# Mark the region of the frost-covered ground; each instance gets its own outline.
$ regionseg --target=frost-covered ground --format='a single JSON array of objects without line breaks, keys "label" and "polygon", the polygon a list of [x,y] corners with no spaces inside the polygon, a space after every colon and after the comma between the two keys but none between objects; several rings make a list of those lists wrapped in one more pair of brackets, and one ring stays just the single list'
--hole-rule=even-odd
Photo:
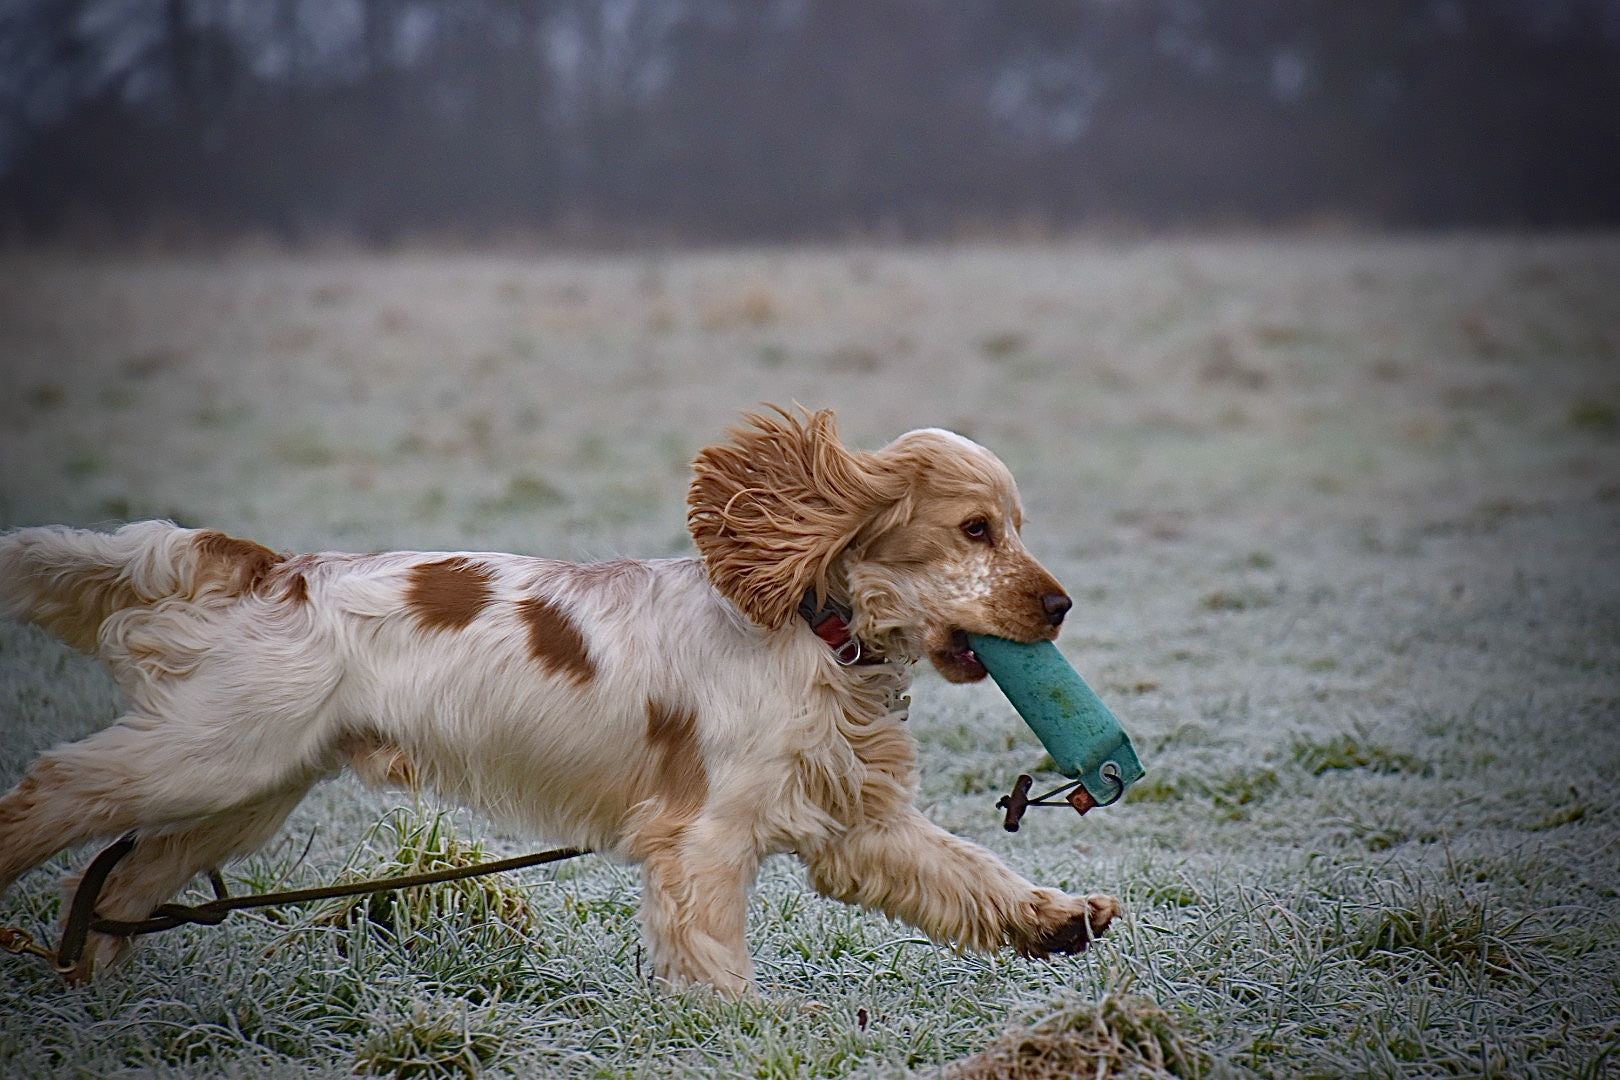
[{"label": "frost-covered ground", "polygon": [[[767,865],[750,916],[764,997],[738,1006],[657,995],[635,940],[636,875],[596,859],[521,875],[532,911],[515,929],[487,914],[335,930],[315,911],[164,934],[98,986],[67,990],[34,961],[0,956],[0,1074],[9,1076],[425,1074],[412,1061],[527,1076],[893,1074],[974,1055],[1010,1026],[1102,998],[1158,1003],[1195,1066],[1217,1074],[1603,1076],[1620,1069],[1620,239],[1254,240],[602,256],[276,254],[82,259],[42,254],[0,256],[0,524],[108,524],[151,515],[216,526],[282,549],[492,548],[585,558],[682,553],[686,462],[743,409],[765,400],[838,408],[847,440],[871,447],[912,426],[953,426],[998,450],[1021,478],[1029,543],[1078,598],[1060,645],[1120,714],[1150,771],[1126,804],[1087,815],[1035,810],[1019,835],[1001,833],[994,798],[1040,751],[992,686],[955,688],[922,673],[913,694],[930,814],[1048,884],[1123,895],[1131,917],[1086,957],[1042,963],[951,955],[904,928],[816,898],[789,859]],[[28,629],[0,627],[0,783],[10,784],[46,744],[87,733],[116,714],[111,686],[92,664]],[[320,882],[395,854],[388,800],[341,780],[317,789],[278,845],[232,871],[238,885]],[[58,872],[82,854],[29,877],[0,903],[0,925],[49,926]],[[533,844],[461,815],[456,833],[505,854]]]}]

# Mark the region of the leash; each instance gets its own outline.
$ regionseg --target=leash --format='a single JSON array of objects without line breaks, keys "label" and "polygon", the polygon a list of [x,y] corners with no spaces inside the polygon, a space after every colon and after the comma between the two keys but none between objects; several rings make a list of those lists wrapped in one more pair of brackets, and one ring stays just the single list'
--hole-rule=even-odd
[{"label": "leash", "polygon": [[82,956],[89,933],[96,932],[131,938],[191,924],[217,926],[233,911],[313,902],[329,899],[391,891],[513,871],[591,854],[589,849],[561,848],[473,865],[338,885],[230,897],[218,872],[209,872],[217,898],[197,905],[164,903],[143,919],[125,921],[99,917],[94,909],[106,880],[116,864],[134,848],[136,841],[131,833],[100,852],[86,870],[70,904],[59,946],[55,952],[37,942],[27,931],[12,927],[0,928],[0,949],[17,955],[25,953],[39,957],[59,973],[70,972]]}]

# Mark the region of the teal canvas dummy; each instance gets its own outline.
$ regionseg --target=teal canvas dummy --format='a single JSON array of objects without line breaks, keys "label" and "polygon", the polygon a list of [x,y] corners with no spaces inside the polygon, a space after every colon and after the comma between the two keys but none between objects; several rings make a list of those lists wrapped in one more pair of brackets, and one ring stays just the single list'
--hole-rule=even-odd
[{"label": "teal canvas dummy", "polygon": [[[1066,776],[1077,779],[1086,796],[1070,795],[1069,802],[1081,811],[1118,801],[1128,786],[1145,774],[1133,747],[1116,717],[1050,641],[1026,644],[995,637],[969,635],[969,643],[979,661],[1050,754],[1057,770]],[[1020,786],[1027,797],[1027,778],[1020,777]],[[1009,828],[1016,826],[1016,817],[1009,813]],[[1025,802],[1031,805],[1045,805],[1037,800]]]}]

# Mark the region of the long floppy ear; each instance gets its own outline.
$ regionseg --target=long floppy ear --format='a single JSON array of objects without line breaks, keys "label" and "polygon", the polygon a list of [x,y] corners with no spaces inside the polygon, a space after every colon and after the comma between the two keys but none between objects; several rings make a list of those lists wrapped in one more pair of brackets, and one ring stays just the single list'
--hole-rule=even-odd
[{"label": "long floppy ear", "polygon": [[848,451],[838,439],[833,412],[801,410],[801,419],[772,404],[773,413],[747,413],[747,424],[727,430],[729,441],[702,449],[694,461],[695,476],[688,493],[688,527],[703,557],[712,583],[753,621],[775,630],[790,621],[811,586],[825,596],[830,565],[868,521],[904,495],[905,479],[869,454]]}]

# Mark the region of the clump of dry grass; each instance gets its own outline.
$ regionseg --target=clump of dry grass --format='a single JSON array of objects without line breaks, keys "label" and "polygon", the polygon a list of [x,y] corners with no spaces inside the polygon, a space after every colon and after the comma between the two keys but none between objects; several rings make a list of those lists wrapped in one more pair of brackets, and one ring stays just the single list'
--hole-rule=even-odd
[{"label": "clump of dry grass", "polygon": [[1208,1069],[1208,1057],[1179,1030],[1175,1019],[1150,998],[1127,993],[1108,993],[1098,1001],[1067,999],[1033,1023],[1009,1030],[979,1053],[944,1068],[940,1080],[1065,1080],[1076,1077],[1093,1077],[1097,1080],[1157,1080],[1174,1077],[1199,1077]]},{"label": "clump of dry grass", "polygon": [[391,1076],[406,1080],[417,1078],[477,1077],[501,1055],[504,1040],[499,1034],[473,1027],[463,1010],[433,1008],[417,1002],[405,1016],[378,1026],[366,1038],[355,1058],[355,1072],[359,1074]]},{"label": "clump of dry grass", "polygon": [[[448,919],[494,931],[504,927],[522,936],[534,926],[535,913],[523,889],[504,875],[492,875],[332,900],[310,919],[313,926],[351,927],[360,918],[397,936]],[[338,883],[399,877],[489,862],[490,857],[480,843],[461,840],[448,813],[419,816],[399,809],[380,820],[367,837],[366,848],[383,850],[381,855],[363,865],[346,867]]]},{"label": "clump of dry grass", "polygon": [[1486,897],[1469,897],[1459,891],[1427,889],[1420,882],[1390,886],[1385,900],[1361,922],[1358,935],[1346,944],[1351,955],[1363,963],[1387,969],[1399,969],[1405,961],[1417,960],[1434,966],[1439,971],[1457,970],[1500,977],[1523,976],[1532,966],[1529,954],[1541,944],[1527,914],[1514,915],[1499,904],[1493,906]]}]

